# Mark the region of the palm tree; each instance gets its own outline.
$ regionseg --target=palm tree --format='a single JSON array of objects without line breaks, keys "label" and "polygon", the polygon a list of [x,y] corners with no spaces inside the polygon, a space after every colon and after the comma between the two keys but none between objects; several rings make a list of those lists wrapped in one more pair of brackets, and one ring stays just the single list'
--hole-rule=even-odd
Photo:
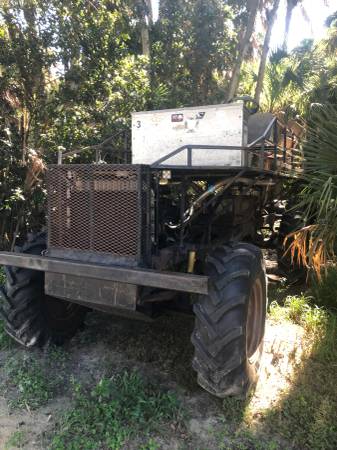
[{"label": "palm tree", "polygon": [[295,8],[302,0],[287,0],[286,13],[285,20],[285,24],[284,37],[282,49],[283,48],[286,52],[287,48],[289,31],[293,12]]},{"label": "palm tree", "polygon": [[289,55],[281,49],[279,49],[271,53],[269,60],[266,66],[261,103],[263,110],[270,111],[268,112],[276,113],[283,109],[286,103],[288,103],[288,93],[290,85],[293,80],[293,72],[291,69],[291,60]]},{"label": "palm tree", "polygon": [[263,87],[263,83],[265,72],[270,43],[271,35],[273,27],[277,14],[279,8],[280,0],[274,0],[271,10],[266,10],[266,20],[267,18],[265,38],[262,49],[260,62],[257,80],[254,98],[257,103],[259,103],[261,94]]},{"label": "palm tree", "polygon": [[284,39],[282,48],[286,51],[287,51],[288,43],[288,39],[289,31],[293,13],[296,7],[298,6],[302,9],[301,10],[302,15],[307,22],[310,23],[310,20],[306,11],[303,6],[303,4],[304,0],[287,0],[286,11],[285,22]]},{"label": "palm tree", "polygon": [[245,30],[240,39],[238,46],[237,58],[236,61],[231,78],[228,92],[227,101],[231,100],[235,97],[239,84],[242,64],[246,56],[249,46],[251,37],[253,33],[254,29],[255,22],[258,10],[260,1],[258,0],[251,0],[247,2],[248,4],[248,15],[247,22]]},{"label": "palm tree", "polygon": [[266,66],[261,102],[263,109],[275,113],[290,106],[296,110],[296,114],[307,117],[311,103],[319,102],[324,103],[327,101],[328,95],[333,93],[334,74],[333,69],[335,58],[328,58],[326,48],[326,41],[321,41],[318,45],[314,45],[313,40],[305,40],[301,44],[290,53],[286,53],[282,48],[272,52]]}]

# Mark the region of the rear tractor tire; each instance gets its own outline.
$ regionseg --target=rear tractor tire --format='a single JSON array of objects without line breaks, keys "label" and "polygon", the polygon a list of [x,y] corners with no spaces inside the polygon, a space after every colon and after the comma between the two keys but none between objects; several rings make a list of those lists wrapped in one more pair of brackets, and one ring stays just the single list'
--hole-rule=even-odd
[{"label": "rear tractor tire", "polygon": [[264,262],[261,250],[253,245],[246,243],[239,243],[229,246],[224,246],[213,251],[206,259],[204,273],[210,277],[209,295],[200,295],[193,307],[196,318],[194,331],[192,335],[192,342],[195,348],[195,355],[193,361],[193,367],[197,372],[198,384],[213,395],[222,398],[229,395],[233,395],[245,398],[257,382],[262,352],[265,326],[267,295],[267,286]]},{"label": "rear tractor tire", "polygon": [[[40,347],[48,343],[59,345],[74,335],[83,322],[86,312],[84,307],[45,295],[44,288],[44,272],[16,267],[5,267],[6,281],[5,286],[1,287],[2,302],[0,304],[0,313],[5,323],[5,330],[16,341],[26,347]],[[41,255],[46,248],[46,233],[39,233],[31,236],[22,248],[16,248],[18,252],[35,255]]]}]

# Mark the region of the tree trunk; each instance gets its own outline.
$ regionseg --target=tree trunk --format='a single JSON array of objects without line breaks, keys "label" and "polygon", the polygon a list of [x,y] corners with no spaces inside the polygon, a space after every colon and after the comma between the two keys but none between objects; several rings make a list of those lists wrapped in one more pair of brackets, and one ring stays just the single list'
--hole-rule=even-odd
[{"label": "tree trunk", "polygon": [[141,36],[142,50],[142,54],[150,58],[151,55],[150,40],[149,26],[152,22],[152,7],[151,0],[141,0]]},{"label": "tree trunk", "polygon": [[254,100],[259,103],[263,87],[263,83],[268,53],[269,53],[269,48],[272,30],[277,15],[278,7],[279,9],[280,0],[275,0],[273,5],[272,10],[267,13],[267,27],[261,55],[256,87],[255,91]]},{"label": "tree trunk", "polygon": [[242,64],[246,56],[250,41],[254,28],[255,21],[258,9],[259,4],[259,0],[250,0],[248,3],[250,4],[249,9],[249,13],[246,30],[245,31],[238,50],[238,54],[235,66],[232,75],[228,92],[227,101],[229,101],[233,99],[237,91],[239,83],[240,75]]},{"label": "tree trunk", "polygon": [[298,2],[298,0],[287,0],[287,5],[285,21],[285,25],[284,38],[282,48],[285,51],[287,51],[288,42],[288,38],[289,32],[292,16],[293,11],[296,6]]},{"label": "tree trunk", "polygon": [[148,26],[146,22],[144,20],[141,25],[141,34],[142,50],[142,54],[147,57],[150,58],[150,39]]}]

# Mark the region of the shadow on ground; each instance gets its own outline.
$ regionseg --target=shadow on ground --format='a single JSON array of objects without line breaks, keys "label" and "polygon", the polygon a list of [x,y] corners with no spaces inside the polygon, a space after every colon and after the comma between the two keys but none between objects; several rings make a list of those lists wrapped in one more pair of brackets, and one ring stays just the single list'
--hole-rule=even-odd
[{"label": "shadow on ground", "polygon": [[[155,437],[160,449],[219,450],[333,449],[337,448],[336,418],[337,414],[337,387],[336,382],[337,370],[335,353],[330,351],[333,338],[329,330],[312,350],[302,327],[288,322],[274,322],[269,319],[267,323],[264,355],[260,381],[254,394],[246,402],[230,398],[223,400],[214,398],[197,385],[196,375],[191,366],[193,348],[190,339],[193,328],[193,317],[174,313],[165,315],[149,323],[93,312],[88,315],[85,328],[76,337],[52,357],[52,374],[58,373],[64,382],[59,384],[56,397],[35,412],[21,411],[17,413],[5,412],[0,422],[14,430],[25,430],[28,443],[26,449],[46,448],[43,436],[58,419],[54,412],[57,405],[69,406],[72,379],[93,387],[104,377],[109,377],[124,370],[137,370],[147,379],[176,393],[182,402],[185,412],[185,427],[183,431],[169,430],[165,438]],[[3,364],[9,355],[26,359],[31,353],[16,346],[9,351],[2,351]],[[48,361],[46,353],[37,352],[35,357]]]},{"label": "shadow on ground", "polygon": [[131,360],[139,363],[151,365],[152,369],[157,369],[185,388],[193,392],[199,388],[196,382],[196,377],[191,365],[193,354],[193,349],[190,338],[193,329],[194,319],[186,315],[168,314],[161,317],[150,323],[94,312],[89,314],[86,323],[86,329],[73,340],[71,347],[77,346],[81,349],[100,343],[104,346],[106,352],[116,352],[122,355],[124,360]]},{"label": "shadow on ground", "polygon": [[265,411],[261,425],[274,433],[278,433],[282,436],[297,449],[333,450],[337,448],[337,381],[337,335],[336,318],[332,316],[319,338],[316,336],[315,343],[311,342],[309,338],[303,340],[303,353],[300,361],[294,361],[290,385],[282,392],[277,403]]},{"label": "shadow on ground", "polygon": [[[247,449],[270,449],[283,448],[328,450],[337,448],[337,387],[336,383],[337,371],[335,355],[332,351],[335,329],[327,326],[314,346],[301,327],[290,323],[267,323],[265,350],[261,379],[254,395],[245,401],[230,399],[224,401],[216,399],[204,392],[197,386],[195,374],[191,367],[193,349],[190,338],[193,327],[193,318],[174,314],[164,316],[149,324],[95,313],[88,318],[87,330],[78,337],[78,347],[87,346],[88,342],[103,343],[104,351],[123,355],[123,363],[142,365],[146,373],[162,379],[164,383],[177,383],[182,390],[186,403],[193,411],[190,426],[192,433],[200,434],[210,448]],[[113,355],[110,360],[111,370],[115,370]]]}]

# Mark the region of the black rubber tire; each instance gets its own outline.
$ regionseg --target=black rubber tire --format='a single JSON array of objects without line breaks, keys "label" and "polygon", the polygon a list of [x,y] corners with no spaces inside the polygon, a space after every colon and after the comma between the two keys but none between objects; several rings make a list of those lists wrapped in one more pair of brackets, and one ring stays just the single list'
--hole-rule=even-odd
[{"label": "black rubber tire", "polygon": [[[83,322],[87,309],[79,305],[45,295],[44,290],[44,272],[9,266],[5,268],[6,284],[0,288],[3,301],[0,308],[0,313],[5,323],[5,329],[8,334],[19,343],[27,348],[44,345],[48,343],[59,345],[74,335]],[[17,247],[15,251],[36,255],[40,255],[46,248],[46,234],[42,232],[31,236],[21,248]]]},{"label": "black rubber tire", "polygon": [[[193,307],[196,318],[194,331],[191,339],[195,349],[195,355],[193,361],[193,367],[197,372],[198,384],[213,395],[222,398],[229,395],[246,397],[257,381],[263,347],[267,298],[267,282],[264,262],[261,250],[250,243],[238,243],[230,246],[224,246],[212,252],[206,259],[204,273],[210,277],[209,294],[199,296]],[[259,287],[256,295],[257,286]]]}]

